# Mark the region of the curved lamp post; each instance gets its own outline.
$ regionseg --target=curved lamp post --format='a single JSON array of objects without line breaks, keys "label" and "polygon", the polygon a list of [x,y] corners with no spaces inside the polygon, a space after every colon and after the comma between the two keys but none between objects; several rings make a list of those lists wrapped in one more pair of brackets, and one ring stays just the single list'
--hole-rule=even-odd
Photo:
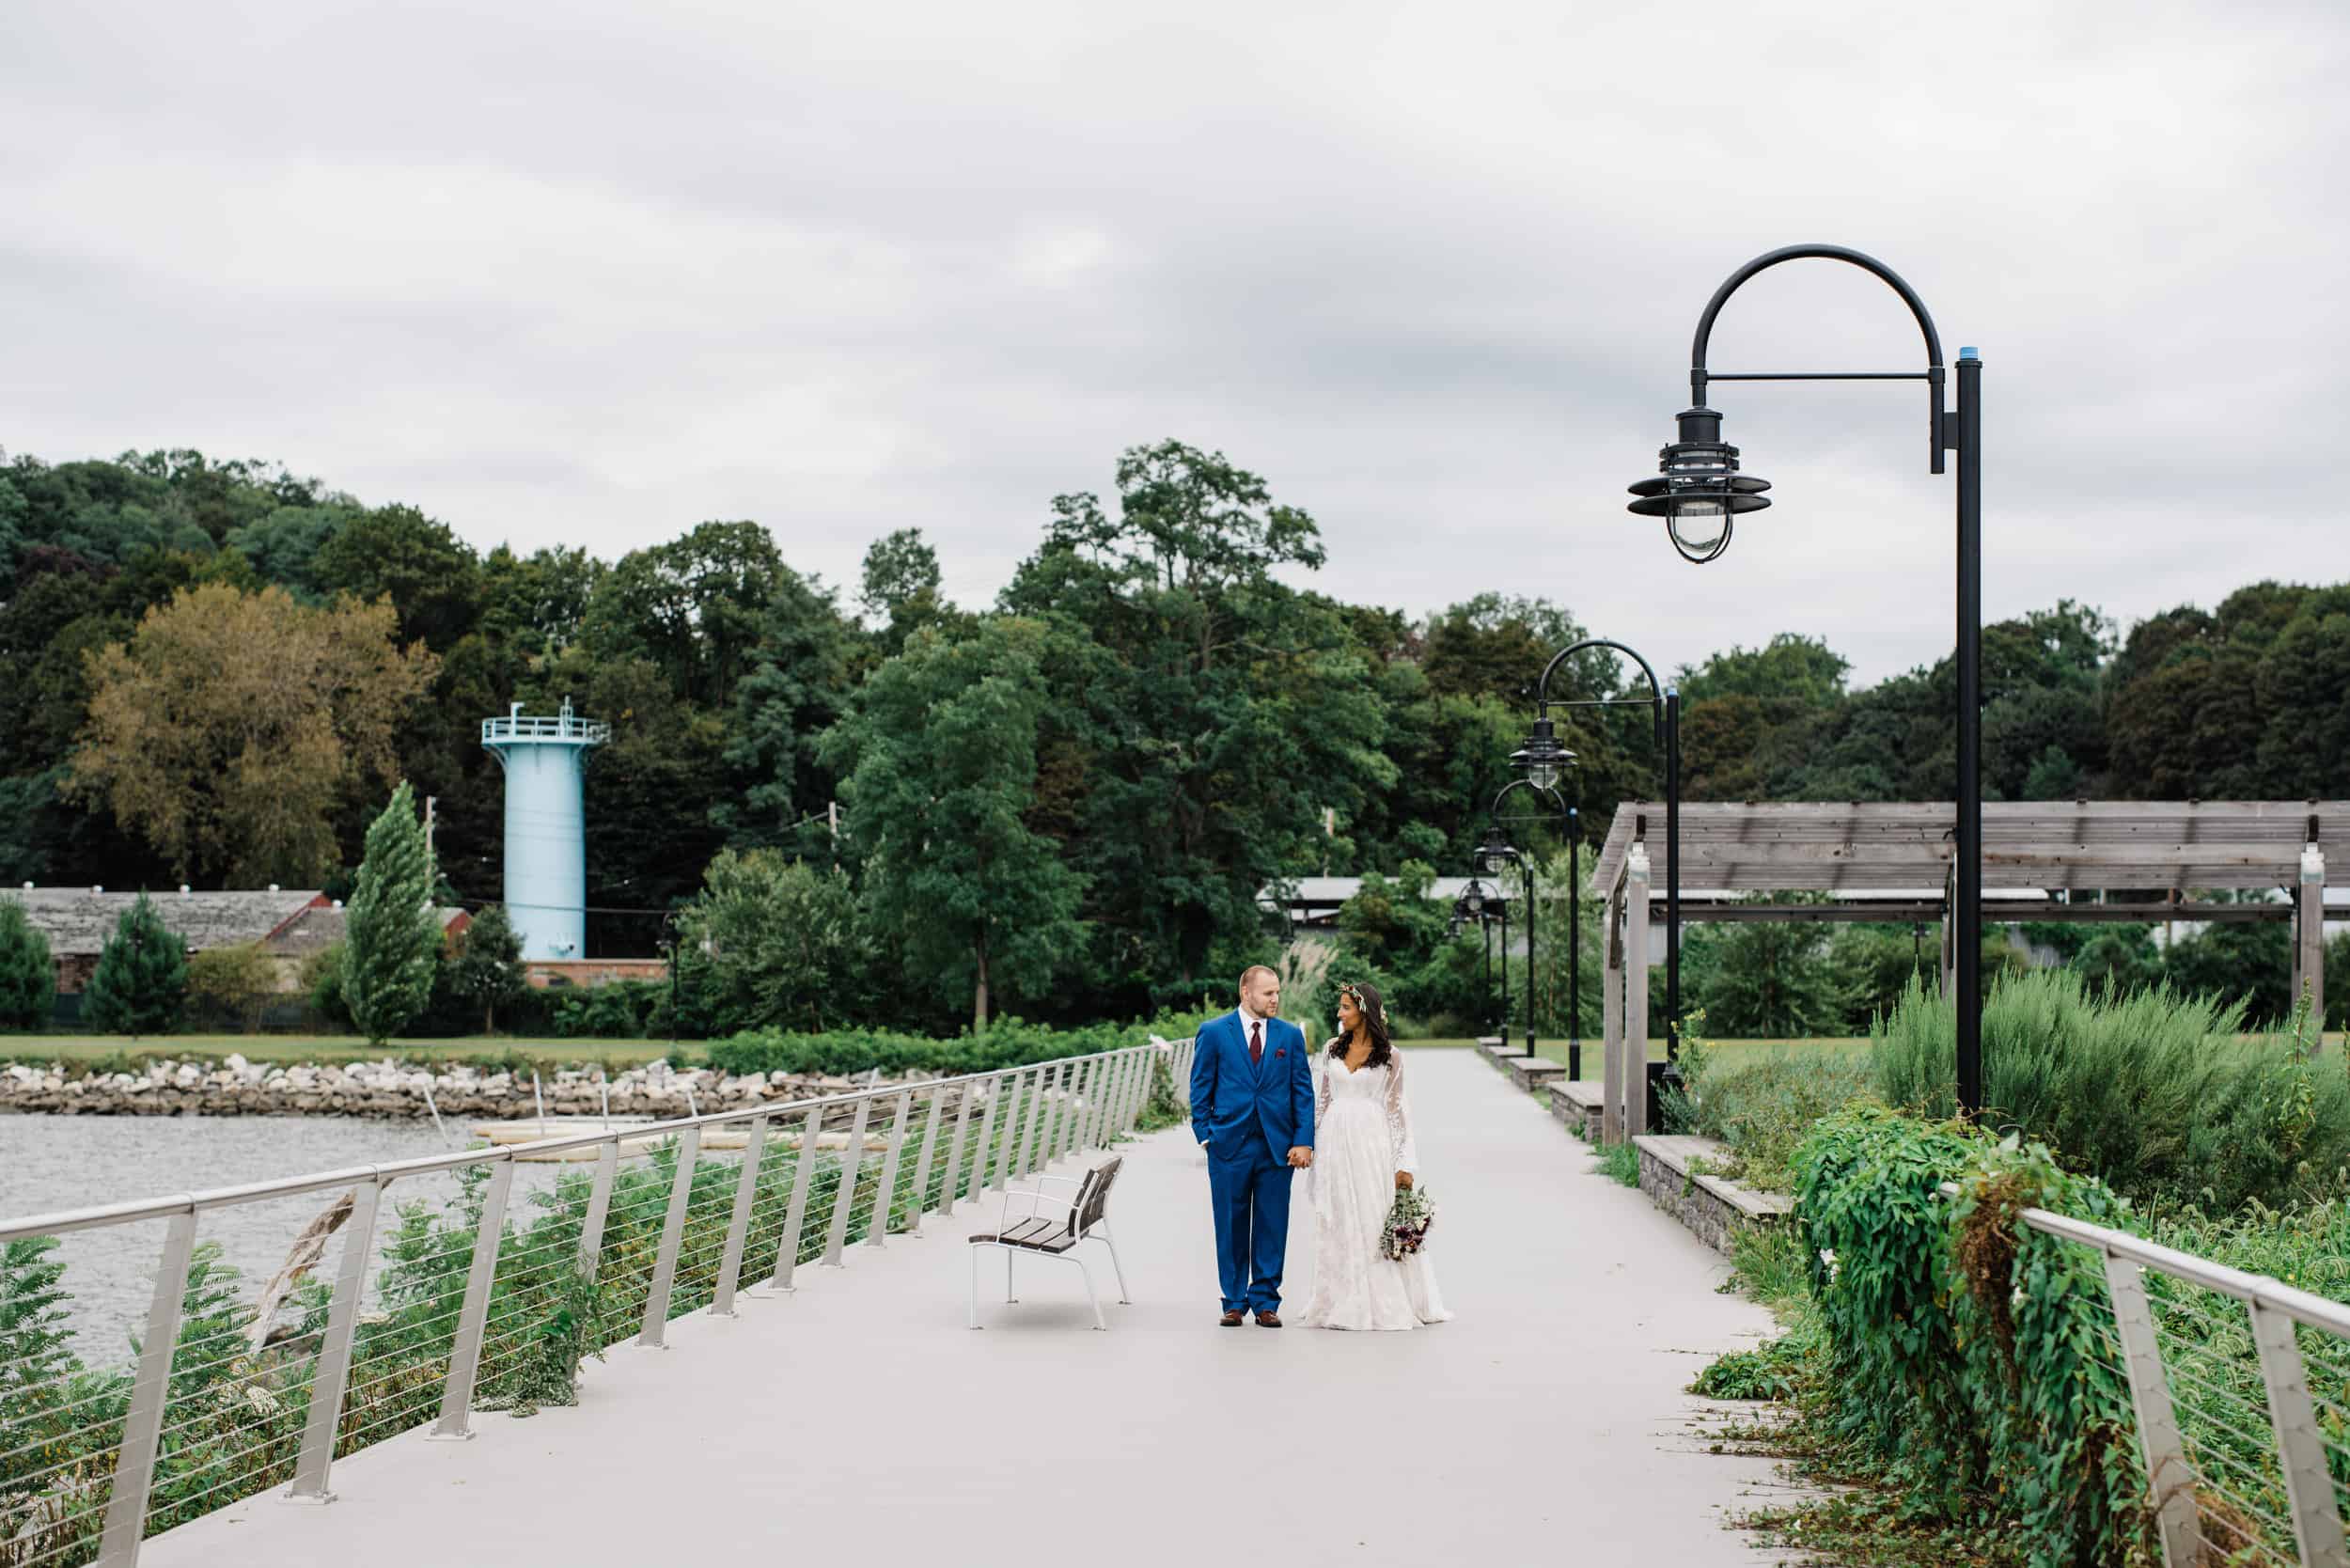
[{"label": "curved lamp post", "polygon": [[[1507,797],[1519,791],[1530,791],[1551,807],[1550,816],[1564,817],[1564,804],[1554,789],[1522,777],[1504,785],[1492,801],[1484,841],[1474,852],[1475,870],[1498,877],[1512,864],[1523,873],[1526,905],[1525,922],[1528,951],[1526,968],[1526,988],[1528,1013],[1525,1056],[1536,1055],[1536,906],[1535,866],[1533,857],[1511,845],[1501,832],[1501,808]],[[1507,964],[1505,907],[1503,933],[1503,1035],[1507,1037]],[[1540,822],[1547,819],[1541,816],[1521,820]]]},{"label": "curved lamp post", "polygon": [[[1577,707],[1647,706],[1653,710],[1654,740],[1665,758],[1667,896],[1667,1061],[1677,1061],[1680,1017],[1680,892],[1678,838],[1680,797],[1679,696],[1677,688],[1663,688],[1648,660],[1634,648],[1608,639],[1588,638],[1558,651],[1547,662],[1536,687],[1537,717],[1524,745],[1511,756],[1511,763],[1540,788],[1550,788],[1560,777],[1559,757],[1571,765],[1574,758],[1556,739],[1549,711],[1552,706]],[[1649,698],[1552,699],[1547,690],[1554,674],[1574,655],[1596,648],[1622,652],[1639,666],[1652,691]],[[1579,1078],[1579,813],[1571,810],[1571,919],[1574,939],[1570,948],[1570,1077]]]},{"label": "curved lamp post", "polygon": [[[1808,244],[1784,247],[1753,259],[1731,274],[1708,301],[1696,330],[1690,362],[1692,405],[1678,416],[1678,439],[1660,449],[1659,475],[1632,484],[1632,513],[1665,519],[1668,540],[1684,557],[1700,564],[1717,558],[1729,545],[1736,518],[1769,507],[1767,481],[1739,472],[1739,449],[1721,441],[1721,414],[1705,405],[1709,381],[1924,381],[1928,386],[1930,472],[1943,474],[1946,451],[1956,451],[1956,644],[1958,722],[1956,864],[1957,1100],[1963,1115],[1974,1115],[1982,1106],[1980,947],[1982,885],[1981,739],[1981,362],[1972,347],[1958,351],[1955,420],[1942,404],[1946,369],[1936,329],[1921,300],[1904,280],[1874,258],[1840,245]],[[1922,334],[1928,362],[1923,371],[1713,373],[1706,364],[1713,323],[1731,296],[1750,278],[1779,263],[1803,259],[1827,259],[1856,266],[1887,283],[1910,309]]]},{"label": "curved lamp post", "polygon": [[1480,928],[1483,949],[1483,962],[1481,993],[1488,1010],[1492,1004],[1492,932],[1487,892],[1480,881],[1473,875],[1456,900],[1449,924],[1449,934],[1456,935],[1463,926],[1474,921]]}]

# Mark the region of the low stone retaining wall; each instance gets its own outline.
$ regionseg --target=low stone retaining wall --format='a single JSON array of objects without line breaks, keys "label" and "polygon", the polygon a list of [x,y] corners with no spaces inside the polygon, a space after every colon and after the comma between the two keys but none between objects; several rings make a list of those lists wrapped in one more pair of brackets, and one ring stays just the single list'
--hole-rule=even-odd
[{"label": "low stone retaining wall", "polygon": [[1597,1144],[1602,1137],[1604,1092],[1601,1085],[1592,1081],[1555,1078],[1541,1087],[1541,1094],[1547,1100],[1552,1114],[1572,1131],[1579,1134],[1587,1142]]},{"label": "low stone retaining wall", "polygon": [[1781,1223],[1792,1209],[1792,1200],[1782,1195],[1756,1192],[1728,1179],[1703,1172],[1703,1163],[1728,1165],[1731,1159],[1727,1146],[1709,1138],[1686,1136],[1643,1136],[1633,1139],[1638,1157],[1639,1186],[1654,1201],[1717,1251],[1729,1253],[1734,1233],[1745,1226]]},{"label": "low stone retaining wall", "polygon": [[442,1117],[505,1121],[538,1116],[541,1092],[548,1115],[593,1116],[604,1113],[671,1117],[847,1091],[865,1085],[844,1077],[786,1074],[732,1075],[707,1069],[678,1071],[660,1061],[610,1075],[608,1105],[603,1083],[592,1072],[566,1069],[541,1078],[536,1094],[530,1076],[460,1066],[437,1072],[390,1061],[336,1066],[259,1066],[232,1054],[223,1063],[158,1060],[138,1073],[92,1074],[74,1078],[59,1069],[10,1065],[0,1069],[0,1113],[86,1115],[340,1115],[389,1119],[428,1118],[427,1088]]}]

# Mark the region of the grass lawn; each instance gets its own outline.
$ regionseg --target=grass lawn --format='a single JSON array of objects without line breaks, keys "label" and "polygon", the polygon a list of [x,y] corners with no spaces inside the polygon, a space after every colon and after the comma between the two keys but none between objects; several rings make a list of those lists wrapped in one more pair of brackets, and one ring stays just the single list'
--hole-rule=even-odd
[{"label": "grass lawn", "polygon": [[144,1037],[134,1043],[122,1036],[0,1035],[0,1061],[34,1064],[202,1059],[220,1060],[236,1052],[254,1063],[324,1065],[380,1060],[386,1056],[415,1063],[507,1063],[522,1059],[541,1070],[577,1064],[596,1064],[616,1071],[666,1057],[681,1062],[700,1056],[696,1043],[679,1043],[674,1051],[666,1040],[588,1040],[478,1036],[440,1040],[395,1040],[378,1051],[355,1036],[185,1034]]},{"label": "grass lawn", "polygon": [[[1706,1040],[1706,1050],[1727,1059],[1753,1052],[1797,1048],[1853,1052],[1865,1049],[1869,1042],[1863,1037],[1772,1040]],[[1599,1037],[1584,1039],[1580,1077],[1596,1081],[1605,1074]],[[1568,1059],[1565,1042],[1542,1040],[1537,1043],[1537,1055],[1563,1063]],[[1468,1040],[1403,1041],[1407,1048],[1466,1047],[1475,1043]],[[1664,1038],[1655,1036],[1649,1043],[1648,1058],[1653,1061],[1667,1060]]]}]

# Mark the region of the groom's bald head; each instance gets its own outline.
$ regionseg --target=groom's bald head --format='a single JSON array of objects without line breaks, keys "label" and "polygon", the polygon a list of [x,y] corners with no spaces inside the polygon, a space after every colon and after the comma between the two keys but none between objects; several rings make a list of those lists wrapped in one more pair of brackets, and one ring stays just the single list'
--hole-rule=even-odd
[{"label": "groom's bald head", "polygon": [[1273,1018],[1278,1015],[1280,996],[1280,979],[1276,971],[1264,965],[1252,965],[1245,970],[1240,978],[1239,988],[1241,1004],[1259,1018]]}]

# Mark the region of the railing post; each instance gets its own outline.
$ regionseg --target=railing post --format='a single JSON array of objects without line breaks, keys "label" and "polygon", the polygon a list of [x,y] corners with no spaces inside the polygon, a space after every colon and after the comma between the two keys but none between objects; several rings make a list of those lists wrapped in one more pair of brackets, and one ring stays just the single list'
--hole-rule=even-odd
[{"label": "railing post", "polygon": [[866,1239],[867,1245],[876,1247],[883,1247],[894,1201],[903,1142],[912,1109],[913,1090],[901,1091],[895,1104],[890,1133],[875,1201],[874,1218]]},{"label": "railing post", "polygon": [[481,1350],[483,1331],[502,1237],[503,1218],[514,1171],[510,1152],[491,1156],[494,1159],[478,1229],[438,1421],[427,1440],[463,1440],[471,1438],[470,1404]]},{"label": "railing post", "polygon": [[2325,1452],[2291,1318],[2253,1301],[2249,1306],[2253,1332],[2287,1493],[2302,1568],[2350,1568],[2341,1515],[2337,1511]]},{"label": "railing post", "polygon": [[1018,1168],[1021,1175],[1030,1173],[1040,1168],[1038,1152],[1043,1121],[1051,1107],[1049,1090],[1052,1079],[1052,1070],[1048,1067],[1039,1067],[1036,1071],[1022,1161]]},{"label": "railing post", "polygon": [[769,1288],[788,1293],[795,1290],[793,1279],[809,1191],[813,1180],[823,1112],[821,1103],[808,1110],[803,1132],[793,1186]]},{"label": "railing post", "polygon": [[616,1178],[619,1149],[619,1136],[616,1135],[598,1147],[596,1167],[579,1244],[578,1262],[583,1275],[591,1282],[599,1276],[601,1248]]},{"label": "railing post", "polygon": [[836,1190],[836,1200],[828,1229],[826,1247],[821,1266],[834,1268],[842,1267],[841,1256],[851,1215],[851,1210],[859,1182],[865,1133],[871,1105],[870,1096],[857,1100],[843,1159],[842,1172]]},{"label": "railing post", "polygon": [[2193,1472],[2186,1460],[2165,1374],[2156,1332],[2138,1264],[2107,1252],[2103,1260],[2131,1389],[2150,1490],[2156,1515],[2166,1568],[2196,1568],[2201,1550]]},{"label": "railing post", "polygon": [[378,1176],[354,1187],[352,1210],[343,1228],[344,1241],[327,1323],[312,1381],[309,1406],[294,1478],[286,1495],[287,1500],[320,1503],[333,1500],[328,1480],[339,1419],[346,1393],[358,1309],[372,1248],[372,1234],[384,1182]]},{"label": "railing post", "polygon": [[937,1211],[942,1217],[950,1215],[960,1198],[958,1188],[968,1124],[977,1089],[977,1080],[965,1080],[957,1085],[958,1102],[956,1118],[952,1131],[941,1197]]},{"label": "railing post", "polygon": [[1062,1062],[1048,1070],[1048,1082],[1052,1090],[1046,1099],[1047,1114],[1040,1168],[1048,1167],[1065,1151],[1075,1110],[1074,1090],[1076,1069],[1074,1062]]},{"label": "railing post", "polygon": [[989,1185],[990,1169],[995,1158],[994,1146],[1000,1102],[1004,1095],[1006,1081],[1001,1074],[987,1079],[985,1102],[976,1146],[972,1152],[972,1162],[968,1184],[971,1195],[976,1200]]},{"label": "railing post", "polygon": [[1051,1163],[1063,1097],[1055,1092],[1061,1074],[1061,1063],[1050,1063],[1040,1067],[1039,1089],[1036,1103],[1037,1115],[1032,1119],[1026,1168],[1031,1170],[1043,1168]]},{"label": "railing post", "polygon": [[655,1266],[637,1344],[649,1348],[666,1348],[666,1329],[682,1238],[691,1199],[692,1184],[702,1133],[698,1122],[685,1127],[679,1137],[675,1172],[659,1245]]},{"label": "railing post", "polygon": [[737,1317],[734,1299],[750,1219],[755,1207],[758,1180],[769,1118],[762,1114],[752,1119],[743,1160],[738,1170],[737,1185],[711,1312],[714,1317]]},{"label": "railing post", "polygon": [[933,1086],[928,1092],[924,1129],[916,1161],[913,1200],[909,1207],[907,1231],[909,1235],[919,1236],[922,1215],[927,1207],[930,1180],[933,1168],[939,1123],[944,1111],[943,1090]]},{"label": "railing post", "polygon": [[1018,1152],[1021,1103],[1026,1074],[1020,1070],[1010,1070],[1004,1079],[1003,1124],[993,1161],[994,1168],[992,1179],[987,1184],[1000,1191],[1008,1184]]},{"label": "railing post", "polygon": [[1108,1122],[1108,1096],[1115,1083],[1115,1070],[1119,1062],[1117,1057],[1096,1057],[1088,1066],[1083,1100],[1084,1109],[1079,1148],[1098,1148],[1105,1144]]},{"label": "railing post", "polygon": [[101,1568],[130,1568],[136,1560],[152,1484],[155,1454],[169,1390],[170,1369],[176,1348],[195,1238],[196,1215],[192,1200],[187,1210],[171,1215],[164,1235],[127,1415],[118,1447],[98,1560]]}]

